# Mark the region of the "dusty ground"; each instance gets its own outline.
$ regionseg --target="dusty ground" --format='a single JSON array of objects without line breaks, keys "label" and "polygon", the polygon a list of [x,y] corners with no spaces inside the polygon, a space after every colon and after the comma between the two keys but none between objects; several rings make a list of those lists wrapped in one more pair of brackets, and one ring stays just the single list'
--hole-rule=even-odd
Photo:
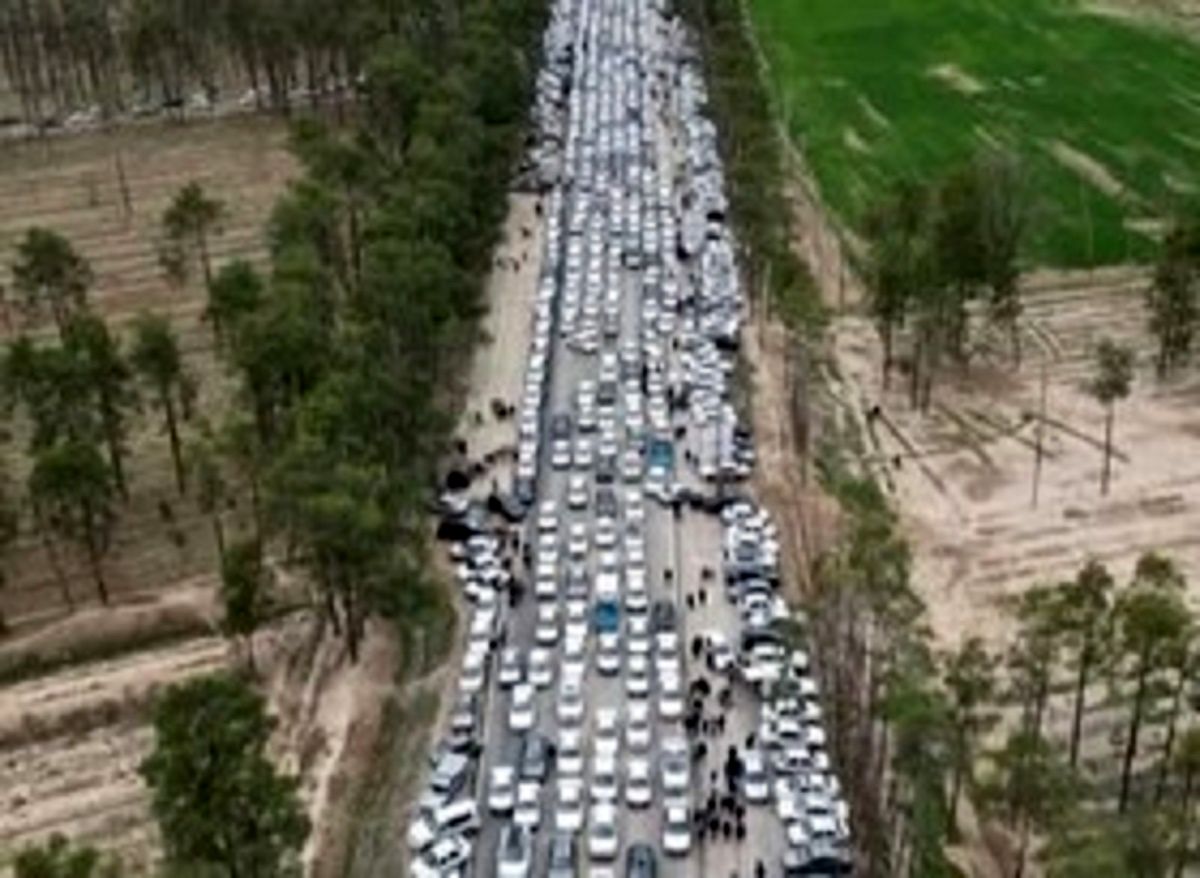
[{"label": "dusty ground", "polygon": [[[880,382],[878,342],[874,330],[860,317],[844,316],[835,329],[835,351],[847,398],[862,410],[878,402],[885,413],[867,432],[877,467],[892,485],[916,551],[916,583],[926,597],[935,634],[948,644],[978,633],[1000,646],[1010,627],[1002,604],[1036,582],[1053,582],[1072,575],[1089,556],[1105,561],[1120,578],[1127,577],[1138,554],[1153,548],[1175,557],[1193,579],[1200,570],[1200,463],[1200,419],[1195,410],[1200,387],[1194,379],[1158,384],[1152,370],[1153,346],[1146,337],[1141,291],[1147,279],[1141,270],[1126,269],[1085,276],[1036,276],[1026,281],[1025,361],[1020,372],[1013,373],[1005,344],[980,359],[964,378],[942,381],[929,416],[919,416],[908,407],[901,375],[886,395]],[[1092,374],[1094,344],[1105,335],[1133,346],[1140,356],[1133,394],[1117,410],[1113,485],[1107,498],[1099,495],[1104,412],[1082,387]],[[1043,369],[1046,376],[1045,454],[1037,504],[1033,498],[1033,472]]]},{"label": "dusty ground", "polygon": [[[216,266],[235,256],[263,258],[263,226],[274,200],[295,167],[285,150],[285,131],[276,120],[246,118],[205,125],[147,127],[5,147],[0,155],[0,279],[5,285],[14,245],[29,225],[44,225],[65,234],[91,263],[97,280],[89,300],[117,331],[144,309],[171,316],[186,362],[200,389],[197,410],[216,422],[231,391],[231,379],[213,357],[211,330],[200,319],[205,300],[198,277],[182,291],[165,283],[157,257],[161,212],[180,187],[195,179],[226,205],[226,218],[211,244]],[[178,498],[173,486],[170,456],[159,413],[148,405],[129,437],[132,502],[122,507],[105,570],[117,598],[209,573],[213,569],[214,549],[210,527],[190,500]],[[0,608],[15,627],[61,615],[66,605],[43,547],[26,520],[19,542],[6,560],[7,586],[0,594]],[[63,562],[75,599],[86,602],[95,598],[79,557],[64,546]],[[4,451],[15,491],[22,486],[27,464],[20,424]],[[22,330],[45,331],[13,308],[0,312],[0,339]],[[120,154],[133,212],[126,214],[116,166]],[[168,502],[174,521],[165,520],[159,505]]]},{"label": "dusty ground", "polygon": [[[130,435],[131,502],[121,508],[113,549],[104,563],[117,606],[102,611],[78,558],[62,550],[66,579],[78,607],[70,614],[43,548],[26,526],[6,568],[8,582],[0,603],[13,629],[0,642],[0,671],[11,684],[0,688],[0,875],[13,852],[56,831],[118,853],[131,873],[144,874],[156,856],[157,840],[136,768],[152,743],[145,710],[153,693],[174,682],[232,665],[239,657],[217,633],[213,594],[215,555],[209,520],[175,494],[169,451],[157,414],[149,410]],[[197,410],[216,421],[228,401],[233,382],[213,355],[211,330],[201,319],[204,297],[198,279],[180,291],[163,281],[156,250],[161,212],[177,189],[194,179],[226,204],[226,217],[211,246],[216,266],[237,255],[261,262],[265,255],[263,232],[270,207],[295,168],[276,120],[244,118],[205,125],[146,127],[4,148],[0,186],[0,275],[6,275],[14,241],[33,223],[65,233],[92,263],[97,279],[90,301],[118,330],[143,309],[169,314],[200,392]],[[281,720],[275,750],[284,765],[303,774],[302,791],[316,826],[306,857],[312,863],[329,844],[351,773],[362,769],[383,696],[393,683],[397,659],[389,630],[373,631],[359,666],[349,667],[341,643],[325,634],[311,614],[300,610],[276,622],[256,638],[255,651],[267,695]],[[13,308],[2,315],[3,335],[46,330]],[[26,472],[19,426],[5,454],[17,486]],[[120,155],[133,210],[125,211],[116,155]],[[226,514],[227,533],[236,532],[246,504]],[[171,522],[159,510],[163,500],[171,504]]]},{"label": "dusty ground", "polygon": [[1178,27],[1200,39],[1200,6],[1193,0],[1089,0],[1084,6],[1099,13],[1131,18],[1167,26]]}]

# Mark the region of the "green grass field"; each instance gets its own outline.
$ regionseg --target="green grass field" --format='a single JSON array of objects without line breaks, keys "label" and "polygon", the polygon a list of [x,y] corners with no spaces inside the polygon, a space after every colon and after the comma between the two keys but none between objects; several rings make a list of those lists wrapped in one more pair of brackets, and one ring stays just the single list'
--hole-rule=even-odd
[{"label": "green grass field", "polygon": [[893,178],[930,179],[983,146],[1002,146],[1020,155],[1028,178],[1033,214],[1027,261],[1041,265],[1078,266],[1145,260],[1154,255],[1153,223],[1200,190],[1200,46],[1172,34],[1082,12],[1066,0],[747,0],[771,71],[773,99],[813,168],[828,202],[853,225]]}]

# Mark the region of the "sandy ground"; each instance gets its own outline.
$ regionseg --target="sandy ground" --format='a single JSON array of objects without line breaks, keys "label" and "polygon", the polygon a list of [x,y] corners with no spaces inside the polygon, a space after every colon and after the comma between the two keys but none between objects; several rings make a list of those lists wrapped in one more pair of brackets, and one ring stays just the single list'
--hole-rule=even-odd
[{"label": "sandy ground", "polygon": [[[167,685],[220,669],[228,663],[228,647],[222,638],[213,634],[72,667],[0,689],[0,851],[12,854],[25,844],[41,841],[56,831],[119,854],[132,874],[144,874],[151,867],[158,841],[148,810],[148,797],[136,769],[154,742],[144,712],[153,695]],[[197,615],[207,618],[210,607],[205,590],[183,589],[156,603],[99,612],[83,612],[42,632],[30,648],[47,655],[66,645],[80,646],[161,627],[170,619]],[[6,859],[0,854],[0,874],[7,874]],[[6,656],[16,648],[6,644]]]},{"label": "sandy ground", "polygon": [[[178,336],[186,367],[198,383],[197,411],[217,423],[234,387],[230,374],[214,359],[211,328],[201,320],[205,297],[197,268],[186,288],[175,288],[166,283],[158,258],[161,212],[180,188],[194,179],[225,204],[226,214],[210,245],[216,267],[236,257],[261,261],[265,256],[263,232],[270,208],[296,166],[286,151],[286,129],[276,119],[242,118],[208,124],[147,126],[36,143],[0,145],[0,284],[7,285],[13,247],[30,225],[45,225],[65,235],[90,262],[96,279],[88,301],[120,333],[142,309],[168,316]],[[179,499],[161,416],[150,404],[130,425],[128,470],[132,497],[121,507],[104,571],[117,600],[131,599],[215,570],[215,553],[210,524],[190,499]],[[10,624],[22,631],[58,617],[67,609],[42,543],[26,519],[20,537],[5,559],[7,584],[0,594],[0,607]],[[18,418],[11,426],[15,437],[4,446],[3,459],[12,494],[20,494],[29,463],[25,451],[25,427]],[[81,554],[64,544],[59,553],[75,599],[85,605],[96,600]],[[10,303],[0,307],[0,344],[19,332],[46,333],[46,320],[32,319]],[[125,211],[118,157],[129,192],[131,211]],[[232,539],[238,515],[230,514],[226,523]]]},{"label": "sandy ground", "polygon": [[497,419],[492,415],[491,402],[496,399],[515,406],[521,393],[532,330],[532,314],[542,257],[544,225],[536,215],[537,196],[512,193],[502,239],[493,257],[493,269],[486,283],[487,312],[480,326],[485,336],[473,359],[468,393],[458,434],[467,441],[468,455],[473,461],[500,452],[488,479],[476,486],[478,492],[485,493],[491,488],[490,478],[495,478],[503,491],[509,486],[516,437],[515,426],[511,419]]},{"label": "sandy ground", "polygon": [[[926,597],[935,634],[949,644],[978,633],[1001,645],[1011,626],[1000,606],[1035,582],[1053,582],[1070,576],[1091,556],[1106,562],[1120,579],[1127,577],[1138,554],[1153,549],[1172,555],[1194,579],[1200,568],[1197,528],[1200,523],[1200,421],[1195,404],[1200,387],[1194,379],[1159,385],[1152,371],[1153,347],[1144,335],[1145,316],[1139,291],[1146,279],[1136,271],[1115,271],[1100,275],[1035,278],[1026,285],[1025,368],[1013,375],[1004,349],[973,367],[964,379],[943,381],[935,391],[934,411],[922,418],[908,407],[901,379],[885,395],[880,382],[878,341],[873,329],[861,317],[842,317],[835,330],[835,351],[847,398],[861,411],[878,402],[885,413],[867,433],[877,466],[891,484],[916,550],[916,584]],[[1139,351],[1139,364],[1132,397],[1117,406],[1113,484],[1108,497],[1099,495],[1104,412],[1082,387],[1092,374],[1094,343],[1107,335]],[[1036,506],[1032,494],[1042,372],[1046,374],[1045,456]]]}]

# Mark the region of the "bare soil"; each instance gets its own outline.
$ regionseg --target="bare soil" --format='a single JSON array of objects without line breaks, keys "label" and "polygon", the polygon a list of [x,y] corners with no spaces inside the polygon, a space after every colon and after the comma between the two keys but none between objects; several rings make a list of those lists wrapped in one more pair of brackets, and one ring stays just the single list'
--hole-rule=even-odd
[{"label": "bare soil", "polygon": [[[90,262],[97,280],[88,300],[119,334],[142,310],[168,315],[179,337],[186,364],[199,389],[196,412],[217,423],[232,393],[233,381],[214,356],[211,328],[201,320],[205,302],[199,270],[183,290],[167,284],[158,260],[161,214],[178,189],[194,179],[225,204],[226,217],[210,245],[216,267],[237,256],[260,262],[265,258],[264,225],[274,200],[296,168],[285,148],[285,128],[276,120],[245,117],[206,124],[139,126],[102,133],[3,146],[0,158],[0,284],[6,284],[14,246],[30,225],[43,225],[65,234]],[[129,437],[130,503],[122,505],[104,571],[117,601],[212,573],[215,551],[210,525],[190,498],[179,498],[161,415],[147,399]],[[6,559],[7,587],[0,592],[0,609],[18,632],[60,616],[67,610],[64,590],[30,521],[24,520],[20,540]],[[58,552],[73,601],[87,603],[97,599],[82,558],[69,544]],[[0,310],[0,341],[25,331],[38,335],[51,332],[44,321],[11,303]],[[22,487],[28,467],[23,424],[17,423],[4,453],[15,491]],[[122,172],[132,210],[126,213],[121,181]],[[236,528],[238,515],[229,516],[229,528]]]}]

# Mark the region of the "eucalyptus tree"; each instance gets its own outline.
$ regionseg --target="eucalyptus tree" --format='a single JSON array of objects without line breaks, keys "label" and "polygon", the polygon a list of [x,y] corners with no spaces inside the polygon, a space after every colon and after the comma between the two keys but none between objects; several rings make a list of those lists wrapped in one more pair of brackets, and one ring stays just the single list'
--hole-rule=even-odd
[{"label": "eucalyptus tree", "polygon": [[72,315],[86,308],[87,293],[94,281],[94,275],[88,261],[76,251],[71,242],[56,231],[32,226],[17,246],[16,259],[10,266],[13,278],[13,286],[23,297],[27,306],[35,312],[48,308],[60,335]]},{"label": "eucalyptus tree", "polygon": [[1152,283],[1147,290],[1148,328],[1158,341],[1159,350],[1156,359],[1156,369],[1160,378],[1166,377],[1190,355],[1200,314],[1200,222],[1190,219],[1177,219],[1168,231],[1161,248]]},{"label": "eucalyptus tree", "polygon": [[1132,386],[1134,358],[1131,350],[1105,338],[1100,341],[1096,349],[1096,371],[1088,386],[1088,392],[1105,408],[1105,426],[1101,483],[1101,494],[1107,494],[1111,475],[1112,439],[1116,402],[1128,397]]},{"label": "eucalyptus tree", "polygon": [[1111,652],[1110,645],[1115,626],[1113,615],[1113,595],[1115,584],[1113,577],[1101,562],[1091,558],[1074,578],[1058,587],[1057,608],[1059,628],[1073,652],[1076,666],[1068,763],[1074,769],[1078,761],[1083,719],[1086,708],[1086,695],[1094,673]]},{"label": "eucalyptus tree", "polygon": [[186,492],[187,478],[183,457],[179,422],[188,415],[194,391],[191,378],[185,368],[176,337],[168,321],[163,317],[144,313],[135,321],[133,346],[130,355],[131,363],[151,391],[155,404],[163,411],[178,491],[181,495]]},{"label": "eucalyptus tree", "polygon": [[106,448],[116,488],[123,498],[129,498],[125,471],[127,423],[130,415],[139,405],[131,367],[121,350],[119,341],[111,334],[103,320],[90,314],[82,314],[72,318],[65,328],[63,346],[69,358],[78,363],[88,392],[95,408],[95,414]]},{"label": "eucalyptus tree", "polygon": [[1128,658],[1134,686],[1122,760],[1118,811],[1125,812],[1131,801],[1134,764],[1139,752],[1140,735],[1149,701],[1152,680],[1167,667],[1171,659],[1191,635],[1191,618],[1182,596],[1182,575],[1174,564],[1161,556],[1146,554],[1139,559],[1131,586],[1121,596],[1116,607],[1119,641],[1123,652]]},{"label": "eucalyptus tree", "polygon": [[252,673],[255,668],[253,641],[254,634],[265,619],[269,608],[271,587],[273,580],[271,569],[265,562],[260,543],[255,539],[234,542],[223,555],[221,563],[221,598],[224,610],[222,628],[228,636],[237,638],[245,646],[248,663]]},{"label": "eucalyptus tree", "polygon": [[997,716],[991,707],[997,688],[994,659],[987,651],[981,639],[974,636],[965,641],[960,648],[946,657],[943,663],[943,681],[950,704],[950,722],[953,730],[950,796],[947,806],[948,834],[953,834],[956,828],[958,803],[964,782],[970,785],[973,780],[976,748],[982,735],[996,722]]},{"label": "eucalyptus tree", "polygon": [[109,595],[102,562],[111,544],[111,535],[116,519],[114,504],[115,490],[111,470],[94,444],[78,440],[63,440],[38,452],[29,477],[28,489],[35,517],[40,526],[80,545],[85,553],[101,602],[107,605]]},{"label": "eucalyptus tree", "polygon": [[160,252],[160,260],[170,280],[179,285],[185,284],[190,274],[190,263],[194,261],[199,263],[210,304],[208,311],[216,338],[220,337],[221,325],[211,306],[214,276],[210,248],[210,236],[220,231],[220,224],[226,212],[224,203],[209,196],[200,184],[194,181],[184,186],[175,196],[162,215],[164,242]]}]

